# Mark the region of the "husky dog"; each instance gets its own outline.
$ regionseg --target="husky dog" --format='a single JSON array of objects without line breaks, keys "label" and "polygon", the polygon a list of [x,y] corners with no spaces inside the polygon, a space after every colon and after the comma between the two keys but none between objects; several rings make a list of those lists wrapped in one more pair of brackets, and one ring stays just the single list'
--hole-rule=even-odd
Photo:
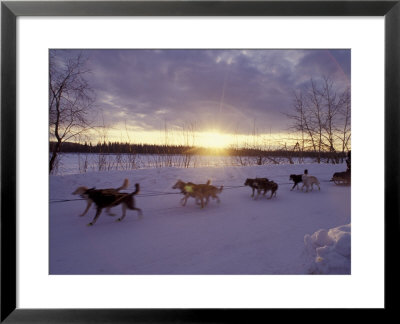
[{"label": "husky dog", "polygon": [[[189,197],[195,198],[197,204],[201,204],[201,207],[204,208],[208,201],[210,196],[214,198],[218,192],[214,188],[219,189],[210,185],[211,181],[209,179],[206,184],[195,184],[191,182],[185,182],[179,179],[171,189],[179,189],[184,196],[181,200],[182,206],[185,206],[187,201]],[[222,186],[219,190],[222,191]],[[204,199],[207,199],[205,204]]]},{"label": "husky dog", "polygon": [[299,188],[298,184],[302,182],[302,175],[291,174],[289,178],[290,181],[291,179],[294,183],[293,188],[292,186],[291,191],[297,186],[297,189],[299,189]]},{"label": "husky dog", "polygon": [[207,205],[210,197],[216,200],[217,200],[218,203],[220,203],[220,198],[219,200],[218,194],[222,192],[223,188],[223,186],[220,186],[219,188],[212,185],[208,185],[208,186],[204,188],[203,193],[204,198],[206,199],[205,204],[206,205]]},{"label": "husky dog", "polygon": [[[75,195],[79,195],[86,200],[87,204],[86,208],[83,213],[78,216],[83,216],[87,213],[93,202],[88,196],[88,195],[84,193],[89,189],[85,186],[81,186],[76,189],[72,194]],[[121,187],[117,188],[98,189],[96,190],[101,191],[106,194],[106,193],[110,193],[110,194],[114,193],[118,193],[120,190],[125,189],[128,187],[129,183],[128,179],[124,179],[124,181]],[[107,208],[107,213],[112,216],[114,216],[115,215],[110,212],[110,208],[111,207]]]},{"label": "husky dog", "polygon": [[245,186],[249,186],[252,190],[252,194],[251,197],[255,197],[254,196],[255,191],[256,189],[259,195],[258,185],[261,183],[266,183],[269,181],[268,178],[247,178],[244,184]]},{"label": "husky dog", "polygon": [[125,218],[126,214],[126,209],[137,210],[138,212],[139,218],[142,218],[142,210],[135,207],[134,195],[138,194],[140,190],[138,182],[135,186],[135,191],[131,193],[109,193],[93,188],[86,190],[85,194],[96,204],[97,211],[95,216],[92,221],[88,225],[90,226],[95,224],[101,213],[103,208],[108,208],[116,206],[122,204],[122,216],[116,220],[121,221]]},{"label": "husky dog", "polygon": [[319,187],[320,182],[318,180],[315,176],[309,176],[308,174],[304,174],[303,173],[302,178],[303,185],[301,189],[302,191],[305,186],[306,188],[306,192],[308,192],[310,186],[311,186],[311,190],[313,190],[313,186],[314,184],[317,185],[317,186],[320,191],[320,185]]},{"label": "husky dog", "polygon": [[263,181],[257,183],[257,198],[261,191],[263,191],[263,195],[265,196],[265,194],[269,191],[271,191],[271,196],[267,199],[271,199],[274,195],[276,198],[276,193],[278,189],[278,184],[273,181]]},{"label": "husky dog", "polygon": [[333,181],[336,183],[350,183],[351,177],[351,172],[349,170],[342,172],[338,172],[334,173],[332,179],[329,181]]}]

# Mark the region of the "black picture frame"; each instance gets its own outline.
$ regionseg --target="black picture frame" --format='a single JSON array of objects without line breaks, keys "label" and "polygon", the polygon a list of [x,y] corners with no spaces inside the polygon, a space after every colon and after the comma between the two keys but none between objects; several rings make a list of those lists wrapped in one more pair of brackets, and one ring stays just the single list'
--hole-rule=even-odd
[{"label": "black picture frame", "polygon": [[[400,227],[399,214],[399,157],[400,153],[399,140],[400,76],[400,0],[393,1],[149,1],[91,1],[87,2],[49,1],[5,1],[1,3],[1,314],[0,321],[7,323],[128,323],[160,322],[189,323],[211,322],[215,323],[226,322],[252,323],[261,321],[273,320],[265,313],[278,311],[269,309],[17,309],[16,304],[17,296],[16,234],[17,186],[16,125],[16,19],[20,16],[383,16],[385,20],[385,177],[385,294],[384,309],[377,309],[381,321],[382,311],[387,315],[396,311],[399,276],[395,263],[398,257],[397,241]],[[297,310],[299,316],[312,320],[309,313]]]}]

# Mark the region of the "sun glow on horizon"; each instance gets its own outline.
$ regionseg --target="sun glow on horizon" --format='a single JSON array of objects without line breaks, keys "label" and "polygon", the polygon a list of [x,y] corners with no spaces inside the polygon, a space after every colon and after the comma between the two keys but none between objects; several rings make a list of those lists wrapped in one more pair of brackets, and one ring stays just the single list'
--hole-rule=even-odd
[{"label": "sun glow on horizon", "polygon": [[214,129],[202,131],[185,131],[181,129],[161,130],[151,130],[127,129],[123,126],[108,129],[105,135],[93,131],[87,136],[80,138],[74,140],[81,143],[85,142],[95,144],[99,142],[115,142],[137,144],[196,147],[222,150],[227,149],[254,148],[264,150],[282,149],[293,150],[297,143],[301,143],[301,139],[300,134],[282,132],[270,133],[245,134],[237,133],[225,133]]},{"label": "sun glow on horizon", "polygon": [[224,134],[217,131],[207,131],[205,132],[199,132],[197,137],[197,141],[196,145],[199,146],[209,148],[227,148],[231,146],[233,142],[233,140],[232,135],[228,134]]},{"label": "sun glow on horizon", "polygon": [[[256,135],[252,134],[238,134],[226,133],[216,130],[185,132],[181,130],[171,130],[166,132],[163,130],[128,130],[121,128],[113,128],[108,130],[106,136],[102,136],[96,132],[92,132],[84,141],[95,143],[100,142],[116,142],[138,144],[161,145],[199,147],[214,149],[245,148],[253,148],[268,149],[281,148],[286,144],[290,147],[294,146],[298,140],[298,136],[282,132],[278,133],[267,134],[261,133]],[[82,142],[82,139],[77,141]]]}]

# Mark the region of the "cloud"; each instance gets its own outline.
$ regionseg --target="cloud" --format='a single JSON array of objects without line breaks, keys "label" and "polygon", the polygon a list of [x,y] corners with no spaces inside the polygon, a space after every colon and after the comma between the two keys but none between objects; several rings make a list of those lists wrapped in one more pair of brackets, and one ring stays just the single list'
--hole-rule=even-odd
[{"label": "cloud", "polygon": [[[254,126],[254,120],[259,130],[285,131],[288,127],[288,120],[282,114],[291,110],[293,91],[300,88],[312,78],[330,76],[339,89],[348,86],[350,82],[350,50],[246,50],[80,50],[88,59],[87,64],[91,71],[87,78],[96,94],[96,106],[98,111],[106,112],[107,124],[114,125],[123,123],[146,130],[161,130],[165,124],[172,128],[195,122],[198,130],[214,128],[229,132],[249,133]],[[62,51],[65,56],[75,54],[74,50]]]}]

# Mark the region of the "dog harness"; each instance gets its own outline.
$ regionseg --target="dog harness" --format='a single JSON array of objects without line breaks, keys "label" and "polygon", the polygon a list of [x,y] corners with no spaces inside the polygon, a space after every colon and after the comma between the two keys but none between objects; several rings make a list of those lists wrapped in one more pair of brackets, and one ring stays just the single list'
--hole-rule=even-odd
[{"label": "dog harness", "polygon": [[193,191],[193,187],[190,185],[185,185],[184,188],[185,191],[189,193],[192,193]]}]

